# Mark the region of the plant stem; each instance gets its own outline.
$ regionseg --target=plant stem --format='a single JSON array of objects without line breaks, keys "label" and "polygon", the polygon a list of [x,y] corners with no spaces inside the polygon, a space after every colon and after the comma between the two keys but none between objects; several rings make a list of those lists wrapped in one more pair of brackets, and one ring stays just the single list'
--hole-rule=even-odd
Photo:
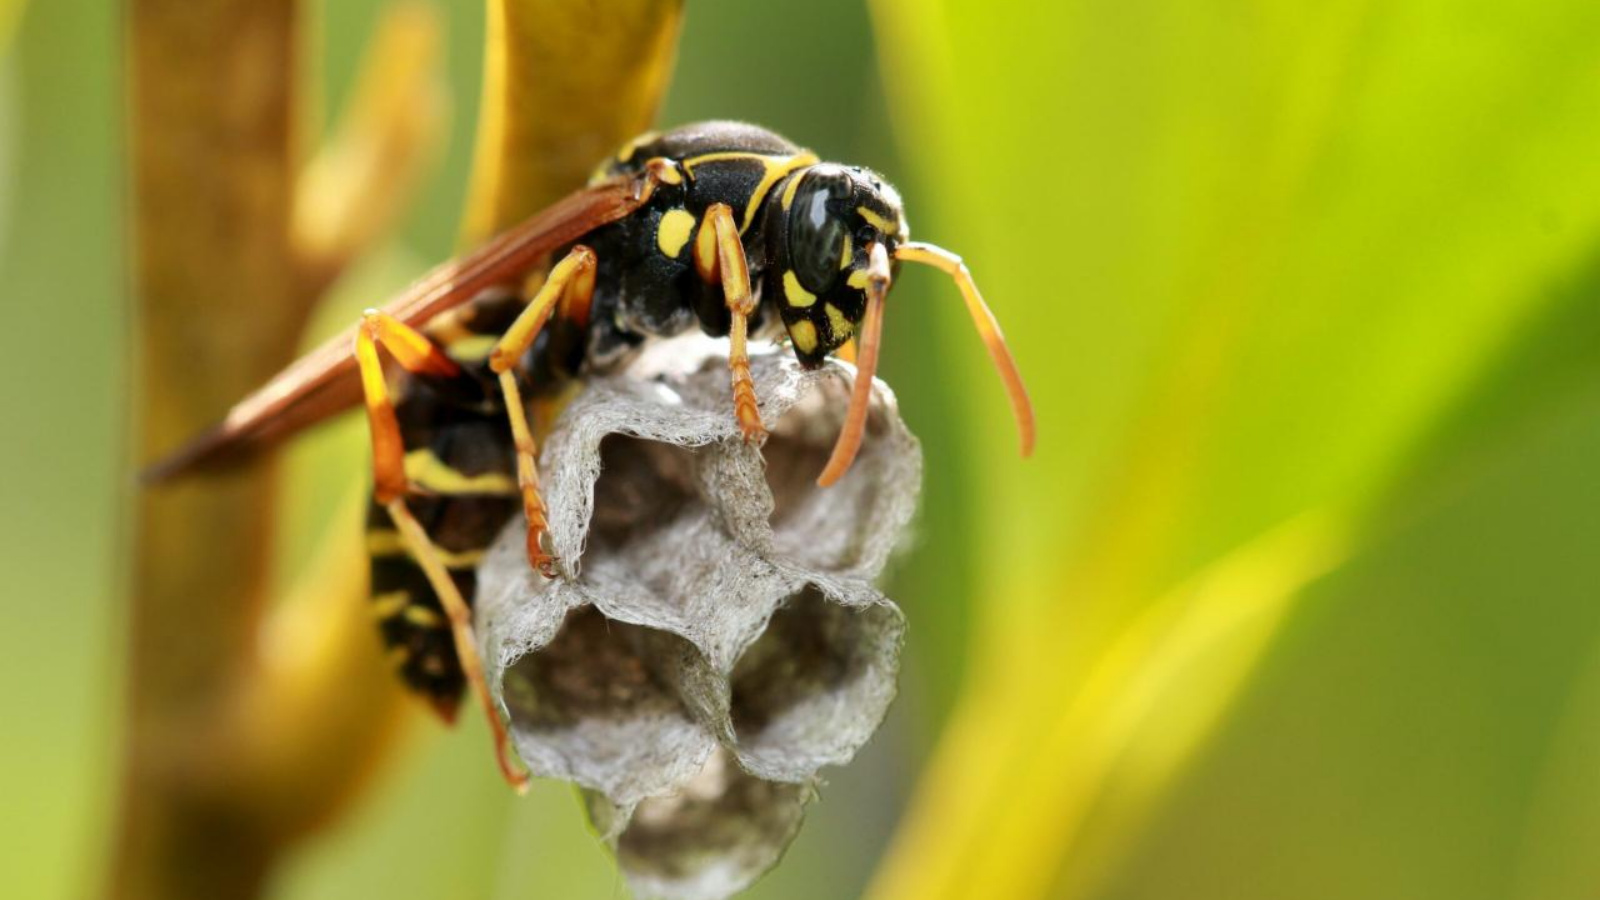
[{"label": "plant stem", "polygon": [[[292,264],[288,228],[295,173],[292,149],[292,96],[297,8],[290,0],[131,0],[129,43],[137,357],[133,391],[140,458],[149,461],[199,430],[290,358],[311,302]],[[254,660],[271,548],[272,470],[263,463],[238,472],[140,493],[136,507],[129,637],[126,736],[110,895],[129,898],[248,897],[258,894],[275,850],[250,815],[224,791],[230,762],[216,753],[235,692]]]},{"label": "plant stem", "polygon": [[[266,614],[272,553],[273,466],[263,461],[245,469],[142,491],[135,509],[125,736],[109,896],[141,900],[258,897],[284,849],[345,809],[390,741],[401,695],[382,663],[364,606],[359,533],[333,544],[290,601]],[[340,172],[331,190],[306,189],[295,142],[299,11],[294,0],[128,0],[137,362],[132,394],[139,460],[150,461],[197,433],[290,360],[321,288],[388,223],[373,219],[360,177],[391,189],[421,150],[414,103],[374,103],[362,138],[391,138],[370,156],[388,170]],[[495,231],[579,184],[586,168],[649,122],[668,76],[682,0],[625,0],[605,9],[584,0],[489,0],[498,24],[491,34],[486,134],[474,202],[480,226]],[[377,59],[377,71],[405,73],[409,52]],[[297,233],[295,197],[328,202],[335,208],[302,209]],[[402,37],[427,38],[428,24],[413,17]],[[320,243],[307,225],[345,225]],[[426,97],[428,77],[418,72],[417,97]]]},{"label": "plant stem", "polygon": [[596,165],[652,125],[672,71],[683,14],[683,0],[609,0],[604,5],[578,0],[488,0],[488,49],[485,62],[484,91],[464,233],[467,242],[477,242],[524,219],[582,185]]}]

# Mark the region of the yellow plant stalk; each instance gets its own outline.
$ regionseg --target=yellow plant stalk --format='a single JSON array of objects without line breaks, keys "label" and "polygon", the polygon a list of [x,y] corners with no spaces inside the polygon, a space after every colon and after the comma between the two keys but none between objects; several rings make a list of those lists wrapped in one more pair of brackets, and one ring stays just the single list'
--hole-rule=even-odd
[{"label": "yellow plant stalk", "polygon": [[0,51],[8,47],[10,39],[21,16],[25,5],[24,0],[0,0]]},{"label": "yellow plant stalk", "polygon": [[595,166],[628,140],[651,127],[672,71],[683,12],[683,0],[611,0],[601,3],[566,0],[488,0],[488,48],[473,175],[463,233],[466,243],[475,243],[526,218],[584,183]]},{"label": "yellow plant stalk", "polygon": [[294,249],[305,272],[321,289],[355,255],[374,244],[401,215],[421,176],[430,168],[449,126],[449,100],[441,75],[441,22],[433,6],[414,0],[403,0],[387,10],[366,54],[352,100],[330,138],[304,167],[297,181],[291,225]]}]

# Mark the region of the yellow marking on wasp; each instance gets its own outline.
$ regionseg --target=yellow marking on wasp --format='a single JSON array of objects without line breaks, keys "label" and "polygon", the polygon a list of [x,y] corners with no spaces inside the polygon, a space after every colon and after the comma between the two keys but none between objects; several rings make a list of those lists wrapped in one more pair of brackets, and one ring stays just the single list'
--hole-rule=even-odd
[{"label": "yellow marking on wasp", "polygon": [[897,222],[890,222],[874,211],[865,206],[857,206],[857,213],[871,225],[886,235],[896,235],[900,228]]},{"label": "yellow marking on wasp", "polygon": [[439,613],[428,607],[417,605],[410,605],[403,611],[403,618],[411,624],[424,628],[441,628],[446,626],[445,620]]},{"label": "yellow marking on wasp", "polygon": [[789,326],[789,333],[794,345],[803,352],[808,354],[814,352],[817,346],[818,338],[814,324],[808,320],[801,319],[795,322]]},{"label": "yellow marking on wasp", "polygon": [[692,176],[694,167],[707,163],[724,161],[752,160],[760,163],[765,171],[747,201],[739,230],[741,235],[748,229],[767,194],[778,181],[796,170],[818,164],[820,158],[806,150],[791,156],[776,156],[740,151],[728,151],[704,154],[684,161],[683,166]]},{"label": "yellow marking on wasp", "polygon": [[675,186],[683,184],[684,179],[683,174],[676,163],[666,157],[656,157],[646,162],[646,168],[653,174],[655,178],[663,184]]},{"label": "yellow marking on wasp", "polygon": [[799,282],[793,270],[786,270],[783,279],[784,290],[787,302],[790,306],[803,308],[811,306],[816,300],[816,296],[805,289]]},{"label": "yellow marking on wasp", "polygon": [[410,652],[408,648],[403,646],[389,648],[386,654],[386,659],[389,665],[396,668],[404,666],[410,659]]},{"label": "yellow marking on wasp", "polygon": [[409,604],[411,599],[409,592],[402,590],[376,595],[370,599],[370,609],[373,616],[380,620],[388,619],[401,611]]},{"label": "yellow marking on wasp", "polygon": [[470,476],[463,474],[438,458],[431,448],[421,448],[407,453],[405,457],[405,470],[409,481],[436,494],[451,495],[470,494],[513,495],[517,494],[517,482],[511,475],[493,472]]},{"label": "yellow marking on wasp", "polygon": [[678,258],[691,236],[695,223],[694,215],[684,209],[672,209],[662,215],[657,232],[657,243],[662,253],[670,258]]},{"label": "yellow marking on wasp", "polygon": [[[373,557],[383,557],[409,555],[409,551],[398,531],[386,530],[369,530],[366,535],[367,553]],[[480,564],[486,553],[484,549],[454,552],[439,548],[438,555],[447,568],[456,569],[470,568]]]},{"label": "yellow marking on wasp", "polygon": [[764,166],[775,160],[785,160],[793,157],[779,156],[746,151],[717,151],[685,159],[681,164],[691,171],[697,166],[714,162],[752,160],[760,162]]},{"label": "yellow marking on wasp", "polygon": [[461,363],[480,362],[487,358],[492,351],[498,339],[496,335],[473,335],[451,341],[444,345],[445,353],[454,360]]},{"label": "yellow marking on wasp", "polygon": [[699,230],[693,251],[694,264],[698,273],[709,284],[716,284],[718,280],[716,276],[718,265],[718,252],[715,227],[704,227]]},{"label": "yellow marking on wasp", "polygon": [[797,176],[790,179],[781,198],[781,205],[783,210],[787,211],[791,208],[801,182],[804,180],[803,176]]},{"label": "yellow marking on wasp", "polygon": [[641,147],[656,140],[660,137],[659,132],[651,131],[632,139],[620,150],[617,156],[617,161],[623,163],[629,162],[637,151]]},{"label": "yellow marking on wasp", "polygon": [[868,286],[870,279],[870,275],[866,268],[861,268],[851,272],[847,279],[847,284],[851,287],[859,290],[863,290]]},{"label": "yellow marking on wasp", "polygon": [[853,259],[853,244],[850,236],[847,233],[844,237],[842,253],[839,265],[840,270],[844,270],[849,269]]},{"label": "yellow marking on wasp", "polygon": [[836,340],[841,340],[852,333],[853,326],[849,319],[832,304],[825,304],[825,312],[829,321],[832,332]]}]

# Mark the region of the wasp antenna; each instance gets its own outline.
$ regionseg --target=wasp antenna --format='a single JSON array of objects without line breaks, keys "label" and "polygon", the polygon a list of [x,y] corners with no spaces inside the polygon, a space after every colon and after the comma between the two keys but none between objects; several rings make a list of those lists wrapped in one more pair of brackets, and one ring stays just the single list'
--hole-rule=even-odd
[{"label": "wasp antenna", "polygon": [[959,256],[934,245],[917,242],[908,242],[896,248],[894,255],[896,260],[926,264],[949,274],[956,283],[962,294],[979,335],[983,339],[1008,394],[1019,431],[1022,457],[1031,456],[1035,442],[1035,423],[1033,409],[1025,386],[996,319],[985,303],[969,271]]},{"label": "wasp antenna", "polygon": [[867,305],[860,333],[856,363],[857,373],[845,422],[831,455],[816,483],[825,488],[833,484],[848,471],[859,449],[864,433],[881,341],[885,297],[890,285],[891,273],[888,254],[882,244],[874,242],[869,248]]}]

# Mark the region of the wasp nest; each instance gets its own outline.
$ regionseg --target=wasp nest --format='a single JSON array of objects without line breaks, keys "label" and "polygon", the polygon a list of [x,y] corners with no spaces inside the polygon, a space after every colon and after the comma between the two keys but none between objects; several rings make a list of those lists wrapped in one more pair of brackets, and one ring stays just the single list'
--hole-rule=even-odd
[{"label": "wasp nest", "polygon": [[534,774],[573,781],[584,790],[591,819],[613,849],[636,894],[667,898],[722,898],[738,892],[774,865],[798,829],[821,766],[847,763],[878,727],[894,694],[904,620],[897,606],[871,586],[912,517],[920,485],[921,455],[887,388],[878,384],[864,445],[850,473],[829,489],[814,485],[843,419],[853,370],[839,363],[806,373],[785,353],[757,355],[752,368],[770,437],[763,450],[743,444],[732,416],[725,359],[678,345],[673,372],[647,358],[627,374],[591,380],[561,414],[543,448],[541,470],[559,576],[548,581],[526,565],[522,522],[507,528],[479,571],[478,614],[488,678],[504,706],[517,749]]}]

